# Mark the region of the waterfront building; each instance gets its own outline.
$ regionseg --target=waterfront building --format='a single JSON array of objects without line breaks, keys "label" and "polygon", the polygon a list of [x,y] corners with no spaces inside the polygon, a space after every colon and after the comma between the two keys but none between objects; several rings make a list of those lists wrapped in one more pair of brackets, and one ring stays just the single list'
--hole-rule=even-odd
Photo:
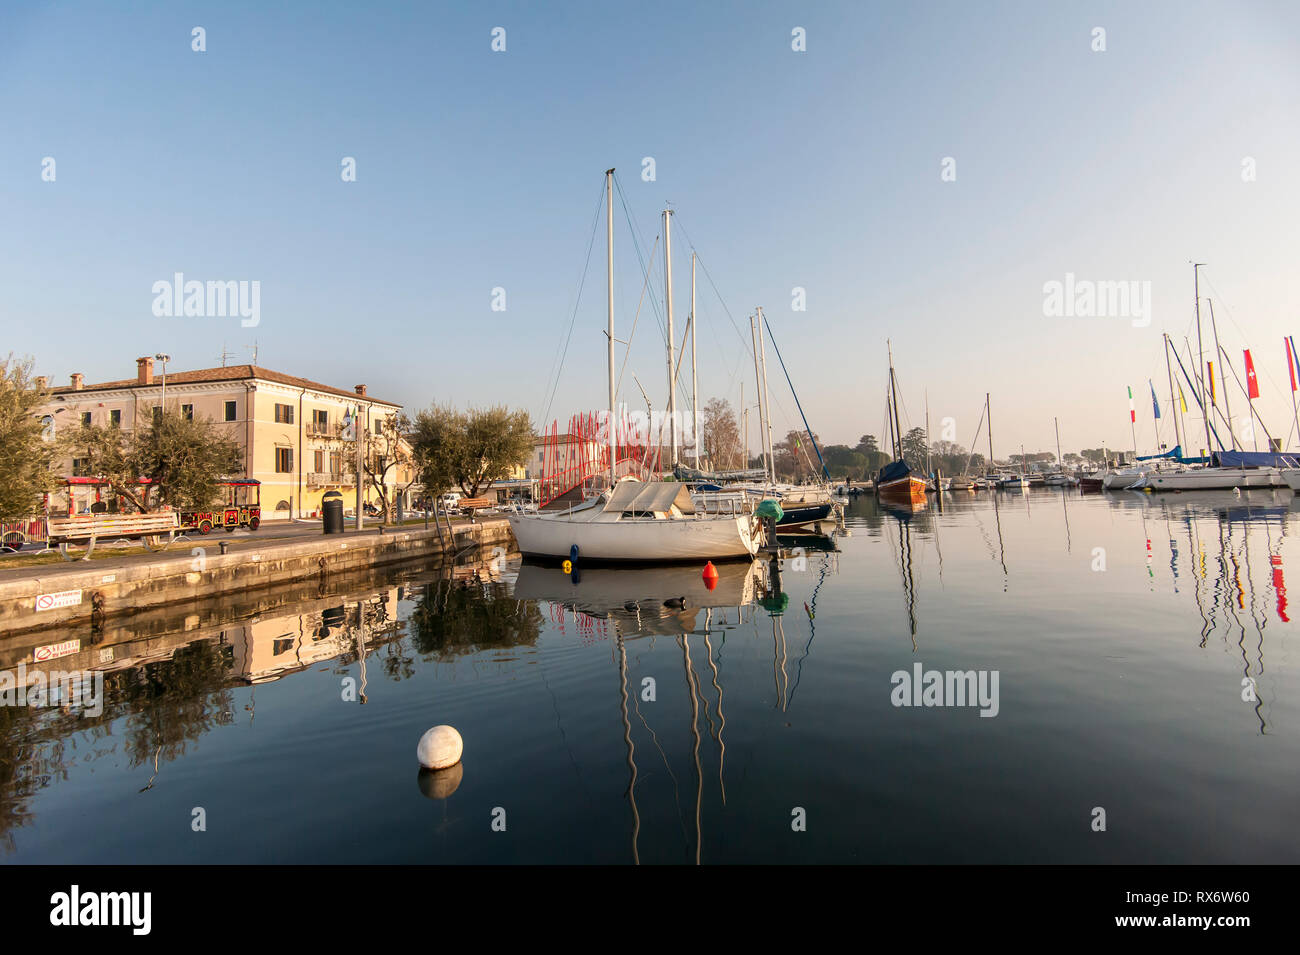
[{"label": "waterfront building", "polygon": [[[41,413],[54,433],[88,424],[116,426],[129,430],[160,410],[165,388],[168,410],[211,420],[239,444],[245,455],[242,475],[225,475],[261,481],[262,520],[318,516],[322,497],[328,491],[342,492],[346,509],[354,509],[356,488],[356,447],[344,424],[355,416],[370,435],[382,435],[395,426],[402,409],[399,404],[369,395],[364,383],[348,390],[254,365],[244,364],[162,374],[151,357],[140,357],[134,378],[91,384],[79,373],[72,374],[68,385],[53,388]],[[396,433],[397,458],[406,460],[384,476],[390,502],[399,494],[409,508],[414,475],[409,463],[409,446],[402,435]],[[73,511],[85,510],[98,492],[92,484],[51,495],[50,511],[58,513],[68,508],[67,493],[74,493]],[[89,477],[81,461],[64,459],[59,470],[65,476]],[[366,502],[377,503],[379,496],[367,477],[363,490]]]}]

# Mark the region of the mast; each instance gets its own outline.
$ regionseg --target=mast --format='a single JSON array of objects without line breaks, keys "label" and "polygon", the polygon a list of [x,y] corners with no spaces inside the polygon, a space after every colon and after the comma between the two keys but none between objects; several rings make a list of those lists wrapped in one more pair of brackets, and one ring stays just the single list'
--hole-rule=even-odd
[{"label": "mast", "polygon": [[756,307],[758,337],[762,374],[761,387],[762,391],[761,398],[765,423],[765,442],[765,446],[771,469],[771,483],[775,485],[775,470],[774,449],[772,441],[772,427],[767,379],[765,352],[765,341],[763,331],[763,319],[761,307]]},{"label": "mast", "polygon": [[[1294,382],[1296,379],[1295,369],[1296,365],[1296,357],[1294,353],[1294,346],[1291,337],[1289,336],[1284,340],[1289,366],[1289,374],[1290,380]],[[1300,408],[1297,407],[1297,398],[1295,386],[1292,389],[1293,411],[1293,417],[1297,433],[1297,439],[1300,440]]]},{"label": "mast", "polygon": [[991,412],[990,395],[986,392],[986,410],[989,427],[988,428],[989,456],[988,465],[986,469],[986,473],[993,473],[994,465],[991,419]]},{"label": "mast", "polygon": [[691,304],[689,321],[691,344],[692,374],[693,439],[695,450],[695,467],[700,468],[700,441],[699,437],[700,419],[700,413],[698,395],[698,383],[696,353],[696,308],[695,303],[696,281],[696,253],[692,250],[691,261]]},{"label": "mast", "polygon": [[663,213],[665,246],[666,302],[667,334],[668,413],[671,444],[671,460],[674,467],[678,462],[678,451],[676,423],[675,376],[675,356],[672,293],[671,247],[670,226],[672,209],[665,209]]},{"label": "mast", "polygon": [[1199,365],[1198,370],[1198,380],[1201,390],[1201,406],[1205,423],[1206,455],[1212,454],[1212,445],[1210,435],[1210,416],[1206,399],[1206,387],[1204,375],[1204,360],[1199,305],[1199,269],[1204,263],[1193,263],[1194,269],[1194,282],[1195,310],[1198,338]]},{"label": "mast", "polygon": [[607,242],[607,253],[608,369],[609,402],[608,443],[611,490],[616,481],[616,465],[615,406],[616,402],[614,320],[613,255],[612,177],[614,169],[606,170]]},{"label": "mast", "polygon": [[1054,417],[1054,424],[1056,437],[1056,441],[1058,449],[1058,469],[1063,472],[1064,470],[1063,458],[1061,452],[1059,433],[1059,419]]},{"label": "mast", "polygon": [[748,470],[749,466],[748,443],[748,410],[744,401],[744,385],[742,379],[740,384],[741,386],[741,393],[740,402],[741,406],[743,454],[742,468]]},{"label": "mast", "polygon": [[1235,434],[1232,425],[1228,387],[1226,377],[1226,354],[1220,345],[1217,330],[1217,323],[1214,316],[1212,300],[1207,298],[1210,312],[1216,352],[1218,352],[1221,364],[1221,374],[1225,404],[1225,414],[1227,426],[1229,431],[1232,450],[1236,450]]},{"label": "mast", "polygon": [[1182,439],[1179,424],[1179,406],[1176,402],[1176,397],[1174,391],[1174,386],[1168,352],[1169,348],[1168,334],[1161,334],[1165,345],[1167,373],[1170,390],[1170,408],[1176,432],[1176,445],[1180,447]]},{"label": "mast", "polygon": [[765,477],[769,475],[765,441],[762,440],[764,425],[764,411],[762,399],[762,380],[759,363],[759,350],[755,320],[752,314],[750,318],[751,326],[751,336],[755,364],[756,386],[759,396],[758,405],[760,433],[760,455]]},{"label": "mast", "polygon": [[927,463],[927,478],[933,475],[931,447],[930,422],[928,407],[928,388],[925,391],[925,416]]},{"label": "mast", "polygon": [[895,460],[903,460],[901,445],[901,427],[899,423],[895,373],[892,363],[892,345],[887,338],[887,349],[889,360],[891,400],[895,439]]}]

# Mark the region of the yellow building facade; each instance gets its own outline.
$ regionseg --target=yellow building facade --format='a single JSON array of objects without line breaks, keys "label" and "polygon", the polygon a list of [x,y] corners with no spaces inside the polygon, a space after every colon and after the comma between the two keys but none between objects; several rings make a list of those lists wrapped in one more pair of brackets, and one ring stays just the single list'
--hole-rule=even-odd
[{"label": "yellow building facade", "polygon": [[[248,364],[162,374],[152,358],[139,358],[135,378],[87,385],[82,374],[73,374],[68,385],[53,388],[41,414],[54,434],[87,423],[132,429],[162,406],[164,389],[167,410],[208,419],[228,434],[244,451],[244,473],[224,477],[254,479],[261,482],[262,520],[319,516],[322,496],[329,491],[341,491],[347,511],[354,509],[356,489],[356,445],[344,431],[345,421],[355,415],[375,445],[395,423],[402,409],[399,404],[370,396],[364,384],[347,390]],[[410,485],[414,475],[408,460],[383,476],[390,502],[401,494],[409,507]],[[74,488],[74,511],[85,509],[94,489]],[[62,461],[62,475],[86,477],[77,460]],[[364,477],[364,500],[376,504],[380,498],[369,477]],[[52,496],[50,510],[56,513],[67,507],[66,491]],[[397,460],[409,455],[409,447],[399,433],[394,436]]]}]

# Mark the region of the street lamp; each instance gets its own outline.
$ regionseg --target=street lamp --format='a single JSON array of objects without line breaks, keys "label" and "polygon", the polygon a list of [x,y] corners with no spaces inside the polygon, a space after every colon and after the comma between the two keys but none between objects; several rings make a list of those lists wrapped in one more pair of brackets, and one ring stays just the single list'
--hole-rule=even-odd
[{"label": "street lamp", "polygon": [[153,357],[162,364],[162,394],[161,403],[162,409],[165,414],[165,398],[166,376],[166,364],[170,359],[170,355],[159,353]]}]

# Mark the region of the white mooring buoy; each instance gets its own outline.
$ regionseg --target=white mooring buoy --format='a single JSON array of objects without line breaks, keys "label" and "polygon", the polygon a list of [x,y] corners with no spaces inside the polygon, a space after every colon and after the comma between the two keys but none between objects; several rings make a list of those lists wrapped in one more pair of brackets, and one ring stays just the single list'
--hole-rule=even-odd
[{"label": "white mooring buoy", "polygon": [[445,769],[460,762],[463,751],[463,740],[456,729],[448,725],[440,725],[429,729],[421,738],[417,747],[417,758],[422,767],[433,770]]}]

